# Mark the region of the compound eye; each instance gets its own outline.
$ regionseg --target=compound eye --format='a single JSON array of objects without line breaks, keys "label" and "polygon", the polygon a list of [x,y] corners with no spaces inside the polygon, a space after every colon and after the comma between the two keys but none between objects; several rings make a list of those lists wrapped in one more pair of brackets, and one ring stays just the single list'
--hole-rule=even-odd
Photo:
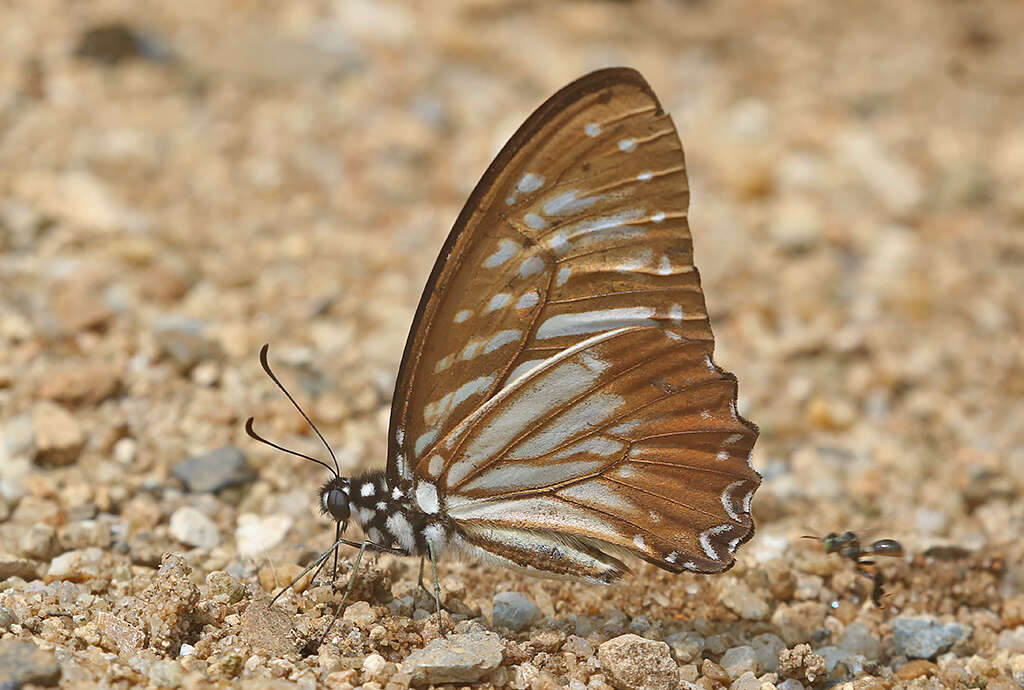
[{"label": "compound eye", "polygon": [[325,506],[330,514],[335,520],[340,522],[348,519],[350,514],[348,495],[343,491],[339,489],[332,489],[328,491],[326,498]]}]

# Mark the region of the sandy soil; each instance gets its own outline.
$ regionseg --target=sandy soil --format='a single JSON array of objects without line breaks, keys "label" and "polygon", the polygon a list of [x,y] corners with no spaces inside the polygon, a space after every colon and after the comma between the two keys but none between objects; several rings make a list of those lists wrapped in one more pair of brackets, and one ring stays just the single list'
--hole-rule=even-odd
[{"label": "sandy soil", "polygon": [[[742,411],[762,428],[754,459],[765,480],[753,503],[759,531],[724,577],[674,576],[644,565],[614,589],[533,580],[489,568],[446,562],[440,575],[456,633],[495,630],[499,664],[481,656],[464,678],[510,687],[798,687],[851,681],[854,687],[1016,687],[1024,682],[1024,347],[1024,119],[1023,4],[1006,2],[546,2],[481,0],[402,4],[358,1],[282,3],[15,0],[4,3],[0,35],[0,685],[201,687],[234,681],[249,687],[401,687],[425,680],[404,660],[439,636],[430,598],[415,593],[416,562],[381,556],[360,579],[354,602],[319,653],[302,653],[330,616],[331,588],[317,585],[265,609],[265,596],[330,542],[333,529],[315,514],[314,493],[326,473],[251,442],[241,426],[253,414],[267,437],[318,455],[316,439],[261,372],[256,353],[267,341],[280,374],[335,446],[345,472],[383,465],[390,398],[406,333],[426,275],[461,204],[497,149],[534,107],[563,84],[594,68],[621,63],[641,69],[672,114],[686,148],[692,192],[691,221],[721,365],[739,375]],[[880,560],[886,596],[878,609],[852,563],[799,536],[845,530],[901,541],[905,557]],[[608,641],[628,632],[668,645],[645,647],[678,676],[627,679]],[[517,631],[496,624],[494,595],[512,590],[528,597],[501,600]]]}]

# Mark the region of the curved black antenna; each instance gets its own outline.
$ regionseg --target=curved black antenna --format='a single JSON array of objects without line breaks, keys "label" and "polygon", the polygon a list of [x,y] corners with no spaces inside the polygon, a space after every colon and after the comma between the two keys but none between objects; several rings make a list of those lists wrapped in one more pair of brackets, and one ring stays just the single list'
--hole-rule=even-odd
[{"label": "curved black antenna", "polygon": [[334,453],[332,449],[322,434],[296,401],[285,388],[270,368],[267,357],[269,348],[269,344],[264,344],[260,352],[260,362],[265,372],[284,394],[306,421],[320,439],[330,455],[334,464],[334,473],[336,477],[340,475],[340,469]]},{"label": "curved black antenna", "polygon": [[261,436],[254,431],[253,427],[254,417],[249,417],[245,424],[245,429],[247,433],[251,438],[283,452],[312,461],[323,466],[330,471],[334,473],[335,477],[339,476],[338,472],[323,461],[300,452],[289,449],[275,443]]}]

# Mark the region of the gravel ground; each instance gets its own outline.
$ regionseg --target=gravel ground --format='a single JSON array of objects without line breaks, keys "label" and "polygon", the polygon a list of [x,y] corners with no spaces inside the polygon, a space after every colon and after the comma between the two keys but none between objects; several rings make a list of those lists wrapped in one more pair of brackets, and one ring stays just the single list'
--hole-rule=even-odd
[{"label": "gravel ground", "polygon": [[[998,1],[735,2],[462,0],[432,4],[356,1],[284,3],[13,0],[2,4],[0,59],[0,686],[288,687],[375,688],[478,682],[513,688],[800,688],[852,681],[851,687],[1018,687],[1024,683],[1024,353],[1024,308],[1017,292],[1024,283],[1024,4]],[[334,530],[315,515],[314,494],[325,473],[249,441],[241,425],[252,414],[267,437],[318,454],[314,438],[260,370],[256,353],[265,341],[281,375],[331,440],[346,472],[383,465],[390,397],[408,325],[433,258],[467,194],[504,140],[543,99],[576,76],[611,63],[640,68],[673,115],[687,150],[696,252],[718,341],[718,362],[739,375],[742,411],[762,428],[754,459],[765,480],[753,503],[759,530],[729,573],[716,577],[673,575],[643,565],[614,589],[529,579],[490,568],[446,562],[440,570],[452,636],[441,638],[431,599],[416,591],[416,562],[380,556],[361,574],[351,603],[318,654],[308,643],[330,616],[333,589],[317,582],[267,608],[267,596],[330,542]],[[879,609],[854,565],[800,535],[846,530],[901,541],[905,557],[880,560],[885,596]]]}]

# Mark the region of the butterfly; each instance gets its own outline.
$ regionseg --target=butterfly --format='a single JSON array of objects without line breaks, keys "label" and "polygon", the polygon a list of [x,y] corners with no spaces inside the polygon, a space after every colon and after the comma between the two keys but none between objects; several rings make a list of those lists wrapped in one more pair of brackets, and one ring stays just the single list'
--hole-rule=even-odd
[{"label": "butterfly", "polygon": [[[319,490],[320,510],[336,524],[336,542],[309,567],[322,568],[341,543],[367,549],[422,557],[434,567],[434,597],[441,612],[435,564],[443,556],[455,555],[539,575],[610,585],[630,571],[623,557],[630,554],[671,572],[719,573],[733,566],[735,549],[754,535],[750,501],[761,480],[749,461],[759,430],[737,412],[737,380],[712,362],[714,343],[687,222],[688,188],[683,150],[674,126],[645,79],[633,69],[617,68],[595,71],[562,88],[531,115],[494,159],[462,209],[426,283],[407,341],[392,402],[386,469],[348,478],[315,457],[334,475]],[[350,521],[360,526],[365,539],[351,542],[342,536]],[[265,347],[260,360],[279,387],[267,363]]]}]

